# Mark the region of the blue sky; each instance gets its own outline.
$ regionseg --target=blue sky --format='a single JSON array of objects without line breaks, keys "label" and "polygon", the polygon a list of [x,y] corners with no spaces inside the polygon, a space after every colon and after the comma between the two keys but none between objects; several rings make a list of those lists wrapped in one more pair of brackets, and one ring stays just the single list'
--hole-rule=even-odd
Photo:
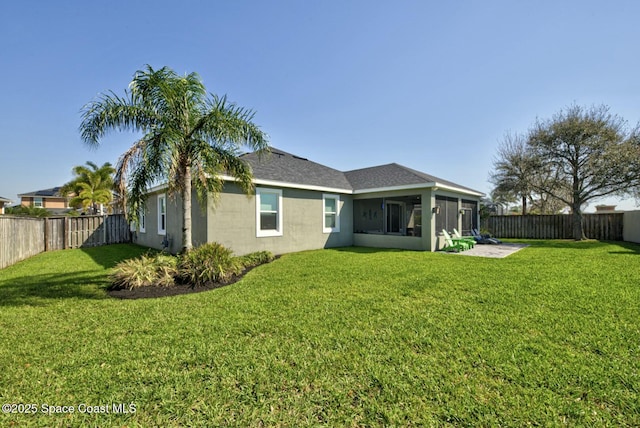
[{"label": "blue sky", "polygon": [[[167,65],[179,73],[198,72],[209,90],[255,111],[255,121],[270,137],[271,145],[341,170],[395,162],[486,192],[492,189],[487,180],[498,145],[506,132],[523,132],[538,118],[545,119],[574,102],[581,105],[605,104],[635,127],[640,118],[640,1],[393,1],[148,1],[25,1],[0,4],[0,195],[18,201],[17,194],[60,185],[71,179],[71,168],[89,160],[98,163],[115,162],[136,138],[133,134],[112,133],[94,151],[82,144],[78,131],[81,107],[105,90],[122,94],[136,70],[147,64],[157,68]],[[633,209],[636,201],[617,202],[620,208]]]}]

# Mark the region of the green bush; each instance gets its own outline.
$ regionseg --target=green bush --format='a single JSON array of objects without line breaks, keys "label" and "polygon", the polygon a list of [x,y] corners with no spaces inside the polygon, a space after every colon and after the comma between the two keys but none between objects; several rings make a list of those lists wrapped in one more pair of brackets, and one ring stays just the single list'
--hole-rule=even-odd
[{"label": "green bush", "polygon": [[175,278],[178,274],[178,259],[172,255],[164,253],[159,253],[154,258],[154,264],[156,268],[157,280],[157,284],[163,286],[173,286],[175,283]]},{"label": "green bush", "polygon": [[5,209],[5,214],[10,215],[29,217],[48,217],[52,215],[49,211],[43,208],[39,207],[26,206],[18,205],[19,206],[7,207]]},{"label": "green bush", "polygon": [[179,260],[178,267],[180,279],[195,286],[201,286],[211,283],[219,282],[222,283],[226,282],[232,277],[242,271],[242,267],[237,258],[233,257],[233,252],[220,244],[215,242],[205,244],[181,255]]},{"label": "green bush", "polygon": [[235,275],[239,274],[245,269],[257,266],[271,261],[275,258],[272,253],[265,251],[256,252],[239,257],[234,257],[232,251],[217,243],[208,243],[194,249],[188,253],[176,257],[165,253],[147,254],[137,258],[122,261],[111,271],[110,278],[113,288],[124,288],[131,289],[148,286],[173,286],[177,281],[195,286],[201,286],[211,283],[226,283]]},{"label": "green bush", "polygon": [[139,287],[152,286],[172,286],[175,282],[174,278],[177,274],[177,261],[176,257],[165,254],[161,254],[151,255],[147,254],[138,258],[126,260],[120,263],[114,268],[109,277],[112,283],[112,288],[126,288],[131,289]]},{"label": "green bush", "polygon": [[260,251],[241,256],[237,258],[243,268],[249,268],[261,265],[273,261],[275,257],[271,252],[267,251]]}]

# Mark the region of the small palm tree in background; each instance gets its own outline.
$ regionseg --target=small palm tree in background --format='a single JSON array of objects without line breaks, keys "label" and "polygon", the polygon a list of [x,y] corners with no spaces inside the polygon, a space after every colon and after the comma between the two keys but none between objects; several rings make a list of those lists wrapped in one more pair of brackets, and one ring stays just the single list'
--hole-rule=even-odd
[{"label": "small palm tree in background", "polygon": [[192,184],[203,207],[207,195],[218,196],[223,186],[222,174],[232,176],[248,195],[253,188],[251,167],[239,158],[243,146],[258,151],[268,151],[267,136],[252,122],[254,113],[227,101],[226,97],[208,94],[199,76],[195,73],[181,76],[165,66],[157,71],[148,66],[143,70],[137,71],[124,96],[118,96],[112,92],[104,95],[84,106],[80,129],[83,141],[91,146],[97,146],[106,132],[113,130],[142,132],[142,136],[120,157],[115,178],[117,191],[124,200],[129,218],[136,221],[139,207],[144,206],[148,187],[166,181],[169,194],[180,194],[182,201],[182,252],[189,252],[192,247]]},{"label": "small palm tree in background", "polygon": [[103,214],[101,207],[110,203],[113,199],[113,192],[114,182],[113,175],[116,171],[108,161],[99,168],[95,163],[88,161],[86,165],[75,166],[72,171],[75,177],[61,188],[61,193],[65,195],[72,195],[69,205],[75,208],[82,208],[84,213],[95,214],[99,213]]}]

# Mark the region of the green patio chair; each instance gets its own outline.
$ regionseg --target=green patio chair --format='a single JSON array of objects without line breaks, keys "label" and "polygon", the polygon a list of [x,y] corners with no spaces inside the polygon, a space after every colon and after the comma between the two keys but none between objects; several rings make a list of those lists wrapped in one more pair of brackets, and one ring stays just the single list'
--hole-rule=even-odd
[{"label": "green patio chair", "polygon": [[475,246],[476,242],[474,238],[469,236],[463,236],[458,232],[456,228],[453,228],[453,232],[454,234],[453,238],[456,239],[463,240],[469,243],[471,249]]},{"label": "green patio chair", "polygon": [[458,240],[454,240],[448,233],[445,229],[442,230],[445,241],[445,246],[441,249],[444,251],[453,251],[457,252],[464,251],[470,248],[467,242],[462,241]]}]

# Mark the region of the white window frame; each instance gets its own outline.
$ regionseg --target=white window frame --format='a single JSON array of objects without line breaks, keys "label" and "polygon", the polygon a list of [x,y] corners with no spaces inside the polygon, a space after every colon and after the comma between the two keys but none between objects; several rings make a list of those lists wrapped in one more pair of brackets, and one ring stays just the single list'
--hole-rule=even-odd
[{"label": "white window frame", "polygon": [[[283,236],[283,204],[282,189],[264,188],[256,188],[256,237],[266,237]],[[261,196],[263,193],[268,194],[277,194],[277,200],[276,223],[276,229],[272,230],[261,230]]]},{"label": "white window frame", "polygon": [[33,200],[33,207],[43,208],[44,206],[44,199],[41,197],[34,197]]},{"label": "white window frame", "polygon": [[[166,235],[167,217],[166,213],[167,209],[166,194],[159,194],[157,200],[157,209],[158,207],[157,216],[158,223],[157,226],[159,235]],[[164,228],[165,229],[161,228],[163,222],[161,217],[164,216]],[[164,214],[162,211],[162,201],[164,201]]]},{"label": "white window frame", "polygon": [[[323,233],[335,233],[340,231],[340,196],[336,194],[323,194],[322,201],[322,219]],[[326,212],[326,199],[331,199],[335,200],[336,212]],[[326,222],[325,224],[327,214],[331,214],[335,215],[335,222],[336,226],[332,228],[326,226]]]},{"label": "white window frame", "polygon": [[[139,210],[138,217],[138,222],[139,232],[144,233],[146,233],[146,213],[144,208],[143,208]],[[165,214],[165,227],[166,225],[166,212]],[[166,204],[165,207],[166,209]]]}]

